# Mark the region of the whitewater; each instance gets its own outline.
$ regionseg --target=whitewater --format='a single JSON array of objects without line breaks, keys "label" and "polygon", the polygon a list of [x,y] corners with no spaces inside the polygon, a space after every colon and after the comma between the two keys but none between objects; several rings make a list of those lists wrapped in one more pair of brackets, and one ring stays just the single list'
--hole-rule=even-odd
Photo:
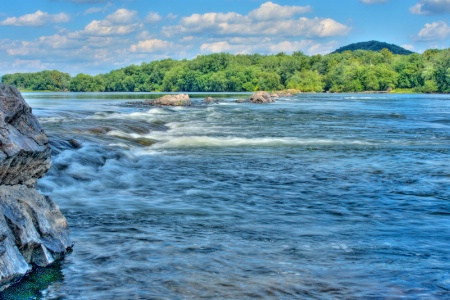
[{"label": "whitewater", "polygon": [[[48,135],[52,146],[52,169],[38,184],[38,189],[57,203],[68,220],[75,248],[64,260],[48,269],[42,269],[1,296],[6,299],[79,299],[417,299],[442,299],[450,296],[450,95],[341,94],[301,94],[268,104],[235,103],[236,99],[249,95],[221,94],[191,94],[193,105],[189,107],[136,107],[123,105],[127,102],[156,98],[156,93],[23,93]],[[218,104],[203,104],[206,95],[220,99]]]}]

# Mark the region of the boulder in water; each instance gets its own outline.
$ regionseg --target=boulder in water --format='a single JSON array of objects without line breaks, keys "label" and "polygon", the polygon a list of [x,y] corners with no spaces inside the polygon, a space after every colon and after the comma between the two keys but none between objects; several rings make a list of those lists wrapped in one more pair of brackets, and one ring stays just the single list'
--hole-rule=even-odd
[{"label": "boulder in water", "polygon": [[185,94],[176,94],[172,95],[166,95],[155,100],[151,101],[151,105],[172,106],[191,106],[192,104],[189,95]]},{"label": "boulder in water", "polygon": [[274,100],[270,95],[269,93],[262,91],[261,91],[254,93],[249,99],[249,101],[252,103],[269,103],[274,102]]}]

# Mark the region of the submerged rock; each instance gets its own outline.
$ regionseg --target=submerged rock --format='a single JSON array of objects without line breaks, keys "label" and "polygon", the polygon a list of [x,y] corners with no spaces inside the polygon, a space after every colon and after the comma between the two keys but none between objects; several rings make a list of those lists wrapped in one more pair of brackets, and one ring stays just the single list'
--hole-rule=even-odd
[{"label": "submerged rock", "polygon": [[78,141],[74,139],[71,139],[67,141],[69,142],[69,143],[72,148],[78,149],[82,147],[82,144]]},{"label": "submerged rock", "polygon": [[72,246],[68,233],[68,224],[58,207],[47,197],[41,195],[35,188],[37,181],[47,172],[51,165],[50,148],[47,136],[34,115],[31,108],[25,101],[17,89],[8,85],[0,84],[0,246],[0,290],[4,289],[30,271],[33,265],[40,266],[46,266],[58,259]]},{"label": "submerged rock", "polygon": [[111,129],[106,127],[95,127],[97,128],[92,128],[88,129],[89,132],[93,134],[99,135],[101,134],[105,134],[112,130]]},{"label": "submerged rock", "polygon": [[219,103],[219,100],[215,98],[211,97],[205,97],[203,101],[208,104]]},{"label": "submerged rock", "polygon": [[259,91],[252,95],[249,99],[250,102],[255,103],[269,103],[274,102],[274,100],[270,95],[269,93],[263,91]]},{"label": "submerged rock", "polygon": [[248,99],[240,98],[234,101],[237,103],[246,103],[250,101]]}]

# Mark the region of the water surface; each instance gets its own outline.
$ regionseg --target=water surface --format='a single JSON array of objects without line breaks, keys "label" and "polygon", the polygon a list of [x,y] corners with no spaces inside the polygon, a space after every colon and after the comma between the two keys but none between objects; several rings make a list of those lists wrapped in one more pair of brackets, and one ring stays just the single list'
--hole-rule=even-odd
[{"label": "water surface", "polygon": [[[139,108],[120,106],[123,102],[158,97],[151,94],[122,94],[24,93],[25,97],[48,134],[53,148],[53,165],[47,176],[39,181],[38,188],[57,202],[70,223],[74,249],[51,273],[54,277],[49,283],[34,288],[32,295],[42,299],[294,299],[442,299],[450,297],[450,96],[440,95],[302,94],[266,105],[238,104],[233,101],[243,95],[222,95],[220,104],[205,105],[202,100],[206,95],[193,95],[193,107],[157,107]],[[22,291],[27,288],[24,284],[14,288]]]}]

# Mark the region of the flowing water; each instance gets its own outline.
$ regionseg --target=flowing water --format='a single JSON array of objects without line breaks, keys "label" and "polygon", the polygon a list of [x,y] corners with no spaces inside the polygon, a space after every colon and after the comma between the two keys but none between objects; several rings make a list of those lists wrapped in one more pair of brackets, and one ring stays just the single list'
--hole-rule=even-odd
[{"label": "flowing water", "polygon": [[241,95],[214,95],[221,98],[220,104],[205,105],[202,100],[207,95],[191,95],[194,105],[190,107],[136,107],[120,105],[127,101],[157,97],[153,94],[116,94],[24,93],[25,97],[48,134],[53,148],[53,165],[47,176],[39,181],[38,189],[58,204],[69,221],[74,249],[62,262],[49,269],[40,270],[2,296],[6,299],[34,298],[41,299],[403,299],[450,299],[450,95],[302,94],[266,105],[234,103]]}]

